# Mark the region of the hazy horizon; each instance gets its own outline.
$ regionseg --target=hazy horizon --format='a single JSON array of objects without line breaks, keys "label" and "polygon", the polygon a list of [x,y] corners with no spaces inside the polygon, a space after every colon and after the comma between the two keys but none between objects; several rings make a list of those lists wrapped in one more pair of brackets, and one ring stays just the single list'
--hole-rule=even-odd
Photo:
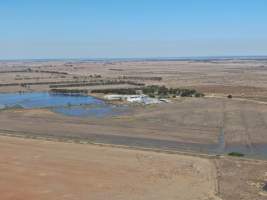
[{"label": "hazy horizon", "polygon": [[177,57],[135,57],[129,58],[131,57],[124,57],[96,58],[23,58],[19,59],[15,58],[11,59],[1,59],[0,57],[0,62],[17,61],[41,61],[39,62],[45,61],[43,62],[50,61],[173,61],[194,60],[243,60],[267,60],[267,56],[263,55],[258,55],[260,56],[255,55],[257,56],[207,56]]}]

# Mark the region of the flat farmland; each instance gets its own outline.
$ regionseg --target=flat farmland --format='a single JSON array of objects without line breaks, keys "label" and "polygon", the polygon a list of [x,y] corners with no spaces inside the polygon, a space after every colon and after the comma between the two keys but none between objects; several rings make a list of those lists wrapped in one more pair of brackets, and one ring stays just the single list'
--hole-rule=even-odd
[{"label": "flat farmland", "polygon": [[[130,104],[102,101],[110,108],[122,105],[126,108],[121,114],[101,117],[92,116],[86,117],[77,117],[61,114],[48,107],[25,109],[18,106],[4,107],[0,111],[0,187],[1,197],[8,200],[49,199],[165,199],[235,200],[240,199],[248,200],[255,199],[262,200],[266,199],[266,193],[263,189],[267,181],[266,169],[267,149],[267,59],[248,59],[220,60],[112,60],[106,61],[70,60],[53,61],[49,60],[39,61],[0,61],[0,93],[7,93],[40,92],[47,94],[53,89],[74,90],[85,90],[87,95],[96,97],[100,101],[104,94],[92,94],[93,89],[123,89],[136,88],[136,90],[149,85],[194,89],[205,94],[205,97],[198,98],[190,97],[170,97],[171,102],[151,105]],[[245,158],[234,158],[227,155],[232,152],[244,154]],[[93,107],[80,104],[81,108],[89,110]]]},{"label": "flat farmland", "polygon": [[71,144],[21,139],[4,137],[0,137],[0,152],[1,157],[0,168],[0,186],[1,198],[7,200],[21,200],[38,199],[42,200],[57,199],[78,199],[82,200],[91,199],[147,199],[179,199],[183,200],[200,199],[204,200],[208,199],[213,200],[219,199],[216,195],[216,171],[215,167],[211,161],[204,159],[185,156],[172,155],[134,150],[119,149],[110,147],[103,147],[88,145]]},{"label": "flat farmland", "polygon": [[[66,81],[75,81],[79,82],[85,80],[89,82],[96,80],[95,75],[99,75],[102,77],[97,79],[109,80],[110,79],[118,79],[124,77],[124,80],[128,80],[150,84],[165,85],[169,87],[191,87],[197,89],[206,94],[215,94],[224,96],[230,93],[236,96],[244,98],[254,98],[266,100],[267,90],[267,61],[263,59],[255,60],[206,60],[170,61],[115,61],[52,61],[26,61],[0,62],[0,84],[11,83],[40,82],[45,82],[53,81],[57,82]],[[43,87],[29,86],[27,89],[17,86],[17,91],[47,90],[47,87]],[[8,87],[13,87],[11,86],[0,88],[0,90],[8,91]]]},{"label": "flat farmland", "polygon": [[231,99],[204,98],[200,99],[181,99],[169,104],[164,104],[145,107],[133,106],[122,116],[102,118],[86,118],[68,117],[53,113],[45,109],[35,110],[8,110],[0,112],[0,123],[1,131],[11,135],[21,135],[27,137],[54,137],[59,139],[82,140],[89,142],[118,144],[123,145],[159,148],[190,151],[216,154],[219,153],[228,153],[234,151],[241,152],[249,156],[266,157],[266,147],[267,139],[265,136],[266,132],[267,114],[266,105],[253,102],[242,101]]},{"label": "flat farmland", "polygon": [[1,158],[0,165],[0,186],[1,198],[8,200],[19,199],[17,200],[39,199],[43,200],[52,199],[119,199],[174,199],[189,200],[193,199],[206,200],[218,200],[222,199],[231,200],[241,199],[248,200],[255,199],[262,200],[266,199],[267,193],[262,189],[267,179],[267,165],[266,161],[240,159],[225,157],[203,157],[184,155],[155,152],[105,146],[36,140],[0,136],[0,154]]}]

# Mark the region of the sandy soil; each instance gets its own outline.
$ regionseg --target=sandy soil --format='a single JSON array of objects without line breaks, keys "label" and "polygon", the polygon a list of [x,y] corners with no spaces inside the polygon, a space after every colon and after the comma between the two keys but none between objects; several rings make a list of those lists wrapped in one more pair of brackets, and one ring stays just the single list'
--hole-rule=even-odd
[{"label": "sandy soil", "polygon": [[43,200],[58,199],[94,200],[101,199],[135,199],[158,199],[193,200],[191,199],[207,200],[220,199],[215,196],[217,187],[216,172],[214,164],[209,160],[200,158],[177,155],[171,155],[160,153],[147,152],[89,145],[85,145],[66,143],[61,143],[4,137],[0,136],[0,187],[1,199],[10,200],[31,200],[38,199]]}]

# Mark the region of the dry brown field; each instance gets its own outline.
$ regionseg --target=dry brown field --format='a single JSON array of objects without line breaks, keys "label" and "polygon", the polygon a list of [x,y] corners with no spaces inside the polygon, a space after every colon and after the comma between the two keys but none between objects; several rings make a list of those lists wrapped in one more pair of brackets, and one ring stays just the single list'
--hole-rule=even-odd
[{"label": "dry brown field", "polygon": [[202,157],[149,151],[136,150],[109,146],[68,143],[40,140],[25,139],[0,136],[0,153],[1,157],[0,166],[0,185],[1,199],[10,200],[21,200],[38,199],[42,200],[55,199],[100,199],[170,199],[193,200],[191,199],[208,200],[219,200],[221,199],[232,200],[240,199],[249,200],[253,199],[262,200],[266,199],[267,193],[261,190],[267,178],[267,162],[263,161],[247,160],[243,159]]},{"label": "dry brown field", "polygon": [[184,156],[172,155],[134,150],[128,150],[109,147],[102,147],[90,145],[84,145],[20,139],[14,138],[0,137],[0,152],[1,157],[0,168],[0,185],[1,199],[10,200],[21,200],[38,199],[42,200],[57,199],[77,199],[82,200],[93,199],[97,200],[108,199],[147,199],[179,199],[183,200],[198,199],[218,199],[216,196],[216,170],[214,165],[208,160]]},{"label": "dry brown field", "polygon": [[[213,60],[209,61],[38,61],[20,61],[6,62],[2,61],[0,64],[0,71],[21,71],[30,69],[33,71],[23,72],[0,73],[0,83],[15,83],[42,82],[78,81],[84,80],[93,81],[96,79],[88,77],[91,75],[101,75],[103,79],[116,79],[123,76],[128,77],[138,77],[136,81],[143,82],[147,84],[156,84],[165,85],[171,87],[190,87],[195,88],[207,94],[219,94],[223,95],[231,93],[235,96],[250,98],[256,98],[266,100],[267,88],[267,60]],[[48,90],[47,85],[35,85],[25,89],[18,86],[14,88],[14,86],[0,88],[0,91],[10,91],[37,90]],[[162,81],[149,80],[148,77],[161,77]],[[67,73],[65,74],[54,74],[49,72]],[[140,78],[145,78],[145,80],[140,80]]]},{"label": "dry brown field", "polygon": [[[0,191],[4,199],[60,199],[89,199],[112,199],[199,199],[203,200],[216,199],[230,200],[245,199],[266,199],[266,194],[261,190],[267,180],[266,172],[267,146],[267,60],[209,60],[207,61],[12,61],[0,62],[0,93],[19,92],[48,91],[53,87],[68,84],[63,88],[72,89],[87,89],[89,92],[94,89],[137,87],[135,85],[121,82],[102,85],[98,83],[105,82],[127,81],[149,85],[153,84],[184,88],[193,88],[206,94],[204,98],[175,98],[171,103],[145,106],[129,105],[127,112],[120,116],[100,118],[84,118],[63,116],[46,109],[8,109],[0,111],[0,152],[1,158]],[[109,144],[135,148],[140,150],[129,150],[106,146],[97,146],[95,144]],[[240,152],[245,154],[246,158],[242,159],[226,156],[230,152]],[[173,151],[174,155],[156,152],[155,151]],[[88,84],[81,86],[67,86],[79,83]],[[183,151],[195,156],[180,155]],[[232,99],[226,98],[229,94],[233,95]],[[153,152],[141,151],[148,148]],[[13,190],[20,184],[21,189]]]}]

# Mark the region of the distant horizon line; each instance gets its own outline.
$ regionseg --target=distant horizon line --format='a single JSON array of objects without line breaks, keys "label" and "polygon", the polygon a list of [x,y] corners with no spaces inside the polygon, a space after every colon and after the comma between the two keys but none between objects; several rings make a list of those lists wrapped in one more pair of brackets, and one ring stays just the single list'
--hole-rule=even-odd
[{"label": "distant horizon line", "polygon": [[0,61],[51,61],[62,61],[66,60],[73,61],[71,60],[84,61],[173,61],[194,60],[230,60],[235,59],[244,60],[263,59],[267,59],[267,55],[250,55],[248,56],[192,56],[172,57],[102,57],[96,58],[98,57],[92,58],[88,57],[88,58],[83,57],[79,58],[28,58],[23,58],[5,59],[1,59],[0,57]]}]

